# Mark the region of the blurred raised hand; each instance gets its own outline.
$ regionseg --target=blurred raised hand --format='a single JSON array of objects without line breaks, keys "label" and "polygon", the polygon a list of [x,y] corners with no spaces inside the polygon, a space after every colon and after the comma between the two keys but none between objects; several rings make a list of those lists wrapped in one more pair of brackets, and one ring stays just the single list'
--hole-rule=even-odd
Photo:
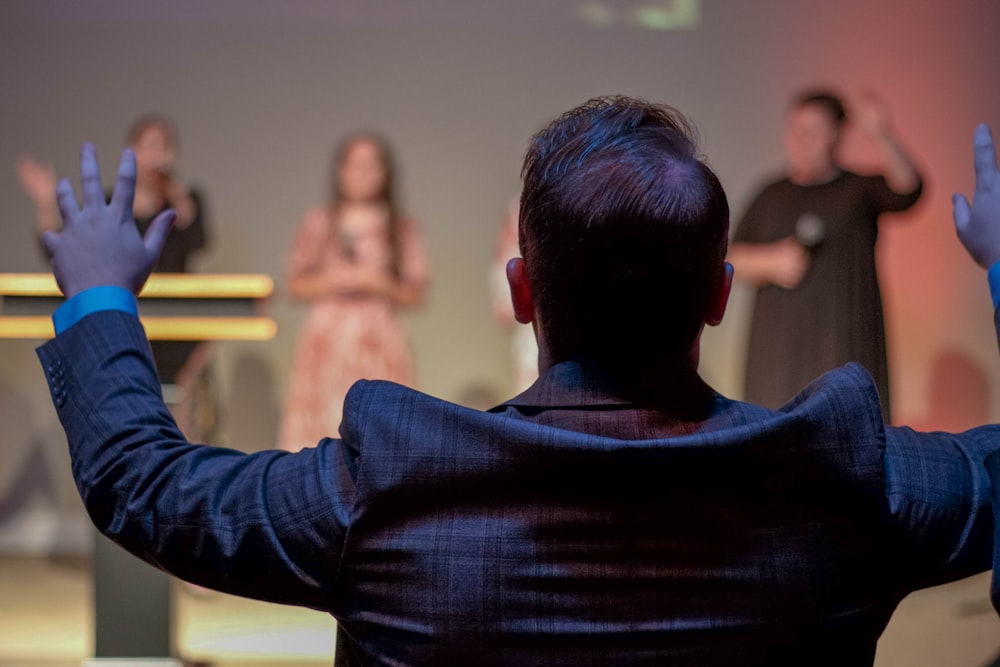
[{"label": "blurred raised hand", "polygon": [[892,127],[886,105],[874,92],[865,90],[858,94],[852,105],[850,113],[851,122],[872,142],[881,154],[885,178],[890,187],[899,194],[910,194],[921,184],[921,179],[913,161],[899,142]]},{"label": "blurred raised hand", "polygon": [[868,137],[876,140],[890,133],[891,129],[888,111],[883,101],[874,93],[870,91],[862,91],[857,96],[851,110],[851,120]]},{"label": "blurred raised hand", "polygon": [[36,224],[40,233],[57,230],[57,225],[55,209],[56,187],[56,175],[52,165],[48,163],[43,163],[28,155],[23,155],[18,159],[16,167],[20,184],[22,188],[36,206]]}]

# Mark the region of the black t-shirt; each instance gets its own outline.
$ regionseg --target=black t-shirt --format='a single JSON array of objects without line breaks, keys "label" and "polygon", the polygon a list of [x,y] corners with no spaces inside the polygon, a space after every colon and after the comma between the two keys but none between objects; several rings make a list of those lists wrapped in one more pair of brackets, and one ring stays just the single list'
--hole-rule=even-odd
[{"label": "black t-shirt", "polygon": [[822,239],[811,251],[811,264],[801,283],[791,290],[768,284],[758,289],[751,327],[746,374],[746,400],[770,407],[780,407],[820,374],[851,361],[859,362],[873,375],[879,388],[883,409],[888,421],[889,389],[882,304],[876,269],[875,251],[880,213],[908,209],[920,197],[921,187],[906,195],[896,194],[881,176],[861,176],[845,171],[828,183],[802,187],[785,178],[768,186],[756,197],[735,232],[734,243],[766,243],[796,236],[796,227],[804,217],[822,228]]}]

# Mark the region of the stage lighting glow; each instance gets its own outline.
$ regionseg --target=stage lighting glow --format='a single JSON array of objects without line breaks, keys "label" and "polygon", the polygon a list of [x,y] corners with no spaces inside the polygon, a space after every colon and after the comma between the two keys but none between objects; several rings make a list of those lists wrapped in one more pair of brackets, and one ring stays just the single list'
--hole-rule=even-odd
[{"label": "stage lighting glow", "polygon": [[609,27],[618,24],[650,30],[661,31],[694,30],[700,25],[700,0],[644,0],[637,2],[620,2],[593,0],[579,3],[577,10],[579,17],[586,22],[596,27]]}]

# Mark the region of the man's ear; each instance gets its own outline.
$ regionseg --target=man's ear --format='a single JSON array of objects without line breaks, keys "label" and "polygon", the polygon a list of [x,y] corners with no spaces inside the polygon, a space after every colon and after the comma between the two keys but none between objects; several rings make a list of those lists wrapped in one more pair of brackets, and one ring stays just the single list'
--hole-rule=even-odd
[{"label": "man's ear", "polygon": [[530,289],[526,265],[523,258],[518,257],[510,260],[506,267],[506,274],[509,285],[515,318],[520,324],[527,324],[533,322],[535,318],[535,309]]},{"label": "man's ear", "polygon": [[734,268],[729,262],[725,262],[724,274],[709,306],[705,321],[710,326],[716,326],[720,324],[723,318],[731,291],[734,272]]}]

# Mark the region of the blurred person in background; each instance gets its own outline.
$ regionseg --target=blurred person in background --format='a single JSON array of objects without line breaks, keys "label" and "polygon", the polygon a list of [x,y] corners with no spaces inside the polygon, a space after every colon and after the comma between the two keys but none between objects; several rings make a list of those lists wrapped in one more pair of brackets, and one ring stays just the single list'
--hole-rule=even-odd
[{"label": "blurred person in background", "polygon": [[757,287],[748,348],[744,400],[777,409],[819,375],[853,360],[863,365],[876,380],[884,417],[890,422],[889,380],[881,294],[877,276],[875,250],[881,213],[909,209],[918,199],[922,190],[922,178],[895,136],[883,104],[869,93],[859,96],[849,119],[875,147],[882,161],[883,176],[861,176],[841,168],[837,156],[848,118],[842,99],[827,90],[803,92],[793,100],[787,114],[784,139],[788,173],[762,190],[754,199],[735,232],[728,259],[734,265],[736,277]]},{"label": "blurred person in background", "polygon": [[[133,214],[140,234],[145,234],[152,220],[166,209],[175,210],[177,218],[165,240],[164,246],[154,270],[161,273],[186,273],[191,270],[192,260],[209,245],[205,199],[199,188],[185,183],[178,175],[179,134],[175,123],[167,116],[151,113],[142,115],[133,122],[126,135],[126,144],[134,151],[137,167]],[[217,428],[218,414],[209,368],[211,342],[154,340],[151,344],[157,369],[167,401],[186,435],[194,439],[211,440]],[[56,177],[53,167],[25,154],[18,160],[17,171],[22,188],[35,204],[38,235],[60,229],[56,200]]]},{"label": "blurred person in background", "polygon": [[346,391],[359,379],[384,379],[411,386],[415,378],[408,340],[399,315],[401,309],[423,305],[428,279],[428,266],[422,240],[415,223],[401,213],[398,207],[394,162],[387,141],[372,133],[358,133],[345,138],[333,153],[330,203],[307,212],[300,225],[288,261],[288,290],[294,298],[309,302],[309,309],[299,334],[283,412],[279,443],[282,449],[297,451],[339,431]]}]

